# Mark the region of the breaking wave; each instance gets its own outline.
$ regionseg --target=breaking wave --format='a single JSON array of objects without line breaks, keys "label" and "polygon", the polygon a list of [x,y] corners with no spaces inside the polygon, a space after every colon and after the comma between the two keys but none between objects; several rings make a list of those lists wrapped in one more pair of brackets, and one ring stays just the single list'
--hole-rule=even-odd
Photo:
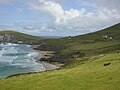
[{"label": "breaking wave", "polygon": [[2,78],[6,77],[10,75],[21,73],[32,72],[44,71],[45,69],[43,65],[34,61],[36,60],[34,58],[39,55],[39,54],[32,49],[29,45],[17,44],[13,44],[9,43],[7,44],[0,44],[0,78]]}]

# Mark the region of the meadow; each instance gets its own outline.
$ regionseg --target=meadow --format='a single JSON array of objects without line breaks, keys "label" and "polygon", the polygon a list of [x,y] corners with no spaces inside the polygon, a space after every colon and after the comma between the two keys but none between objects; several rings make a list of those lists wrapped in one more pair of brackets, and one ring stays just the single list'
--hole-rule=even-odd
[{"label": "meadow", "polygon": [[[71,68],[69,68],[69,66],[66,68],[61,70],[57,70],[49,72],[39,73],[14,77],[1,80],[0,81],[0,86],[1,90],[119,90],[120,88],[120,53],[115,53],[117,54],[106,54],[98,56],[95,57],[97,58],[90,58],[90,61],[88,61],[83,64],[78,63],[78,64]],[[103,65],[106,63],[108,63],[109,61],[110,65],[106,66]]]},{"label": "meadow", "polygon": [[[31,39],[32,41],[34,38],[38,38],[34,40],[40,40],[41,43],[44,43],[37,49],[42,50],[55,51],[57,55],[55,58],[56,61],[57,57],[60,61],[60,63],[63,59],[65,64],[62,69],[47,72],[31,74],[16,76],[0,80],[0,89],[3,90],[120,90],[120,24],[118,24],[103,30],[96,32],[78,36],[72,37],[68,37],[57,39],[43,39],[37,37],[25,36],[27,39]],[[18,35],[20,39],[21,37],[19,32],[20,35]],[[103,37],[107,35],[107,38]],[[24,37],[25,33],[24,36],[22,33],[22,37]],[[113,38],[111,40],[110,36],[111,37]]]}]

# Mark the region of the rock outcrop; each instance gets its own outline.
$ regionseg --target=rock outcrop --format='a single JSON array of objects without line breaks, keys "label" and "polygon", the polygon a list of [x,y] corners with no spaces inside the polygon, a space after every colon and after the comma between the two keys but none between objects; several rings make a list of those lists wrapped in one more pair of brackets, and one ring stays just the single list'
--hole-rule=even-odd
[{"label": "rock outcrop", "polygon": [[14,35],[9,35],[5,34],[5,35],[0,36],[0,43],[16,43],[17,41]]},{"label": "rock outcrop", "polygon": [[0,43],[15,43],[20,44],[25,43],[23,44],[35,45],[33,44],[37,45],[41,44],[41,41],[34,40],[33,42],[33,40],[25,39],[24,37],[18,38],[17,39],[15,35],[10,35],[6,34],[4,35],[0,35]]}]

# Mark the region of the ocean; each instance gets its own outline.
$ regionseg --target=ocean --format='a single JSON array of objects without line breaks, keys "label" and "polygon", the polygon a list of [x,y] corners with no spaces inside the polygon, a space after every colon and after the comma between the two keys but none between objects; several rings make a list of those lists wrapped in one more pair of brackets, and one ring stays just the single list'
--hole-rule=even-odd
[{"label": "ocean", "polygon": [[36,72],[45,71],[45,69],[43,65],[34,61],[36,60],[34,58],[39,55],[37,51],[36,53],[36,51],[32,49],[30,45],[20,44],[13,44],[9,43],[7,44],[0,44],[0,78],[5,78],[11,75],[23,73],[32,72]]}]

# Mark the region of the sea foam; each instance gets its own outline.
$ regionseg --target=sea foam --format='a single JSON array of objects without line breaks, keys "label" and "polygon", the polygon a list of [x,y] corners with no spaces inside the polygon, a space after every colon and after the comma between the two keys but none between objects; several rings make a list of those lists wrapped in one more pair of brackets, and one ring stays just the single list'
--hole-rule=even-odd
[{"label": "sea foam", "polygon": [[36,62],[34,58],[38,55],[40,55],[35,51],[28,45],[20,44],[21,45],[17,44],[13,44],[9,43],[7,44],[0,44],[0,78],[6,77],[10,75],[21,73],[33,72],[44,71],[45,69],[43,65],[39,63]]}]

